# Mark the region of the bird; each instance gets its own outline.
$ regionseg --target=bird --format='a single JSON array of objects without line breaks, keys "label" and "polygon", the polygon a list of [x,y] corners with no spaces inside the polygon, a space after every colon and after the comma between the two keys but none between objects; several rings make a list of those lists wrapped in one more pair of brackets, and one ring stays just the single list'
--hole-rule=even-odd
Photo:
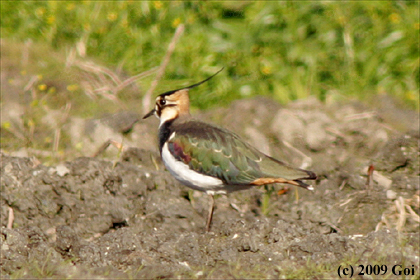
[{"label": "bird", "polygon": [[222,68],[211,76],[195,84],[182,88],[165,92],[157,96],[154,108],[142,118],[146,119],[154,114],[160,121],[158,131],[159,150],[163,162],[167,170],[180,182],[191,189],[203,192],[209,196],[210,200],[206,224],[206,232],[210,231],[215,204],[214,194],[225,194],[267,184],[280,183],[293,185],[313,191],[314,187],[301,181],[304,180],[316,180],[317,176],[314,172],[293,167],[261,152],[243,140],[236,134],[226,129],[193,118],[190,113],[189,91],[211,79],[224,69]]}]

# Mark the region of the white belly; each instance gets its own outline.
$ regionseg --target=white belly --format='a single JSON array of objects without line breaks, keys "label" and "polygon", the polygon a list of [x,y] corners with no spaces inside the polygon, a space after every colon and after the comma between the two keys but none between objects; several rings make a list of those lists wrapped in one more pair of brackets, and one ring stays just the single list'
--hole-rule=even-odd
[{"label": "white belly", "polygon": [[223,183],[220,179],[209,176],[204,175],[189,169],[188,165],[187,165],[180,161],[176,160],[174,156],[169,151],[167,143],[165,143],[162,148],[162,159],[166,167],[173,176],[179,181],[185,185],[193,189],[205,192],[209,194],[220,193],[226,193],[226,191],[221,189],[223,187]]}]

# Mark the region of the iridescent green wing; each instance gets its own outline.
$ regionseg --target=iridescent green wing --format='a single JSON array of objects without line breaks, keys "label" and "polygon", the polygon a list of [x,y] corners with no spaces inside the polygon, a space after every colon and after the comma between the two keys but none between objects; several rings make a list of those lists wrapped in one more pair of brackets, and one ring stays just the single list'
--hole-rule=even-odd
[{"label": "iridescent green wing", "polygon": [[252,183],[255,179],[270,177],[274,178],[281,177],[289,180],[302,179],[308,177],[307,171],[292,168],[279,161],[265,155],[243,141],[236,135],[223,129],[208,124],[195,121],[190,121],[179,125],[173,130],[177,132],[170,140],[168,144],[169,150],[176,159],[181,161],[188,165],[191,169],[205,175],[216,177],[222,180],[225,184],[234,185],[247,185]]},{"label": "iridescent green wing", "polygon": [[168,143],[169,150],[176,159],[181,161],[188,165],[191,169],[205,175],[212,176],[221,179],[225,184],[234,185],[244,185],[249,184],[261,175],[257,162],[260,158],[258,150],[250,148],[235,135],[222,129],[199,122],[190,121],[182,124],[175,128],[176,133],[171,138]]}]

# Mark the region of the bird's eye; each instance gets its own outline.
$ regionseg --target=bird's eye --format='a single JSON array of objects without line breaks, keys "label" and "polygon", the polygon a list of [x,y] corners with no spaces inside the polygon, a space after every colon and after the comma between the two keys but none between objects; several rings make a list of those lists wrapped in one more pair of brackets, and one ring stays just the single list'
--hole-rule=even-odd
[{"label": "bird's eye", "polygon": [[159,102],[160,105],[163,106],[166,104],[166,100],[164,99],[160,99]]}]

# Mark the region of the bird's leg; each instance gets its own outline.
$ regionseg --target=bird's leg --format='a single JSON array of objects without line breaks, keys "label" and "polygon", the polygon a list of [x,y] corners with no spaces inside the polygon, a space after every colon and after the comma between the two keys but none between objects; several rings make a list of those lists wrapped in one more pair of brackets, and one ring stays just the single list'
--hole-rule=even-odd
[{"label": "bird's leg", "polygon": [[214,206],[215,202],[214,203],[214,198],[213,194],[209,194],[210,200],[210,206],[209,208],[207,222],[206,227],[206,231],[208,232],[210,231],[211,221],[212,223],[212,218],[214,210]]}]

